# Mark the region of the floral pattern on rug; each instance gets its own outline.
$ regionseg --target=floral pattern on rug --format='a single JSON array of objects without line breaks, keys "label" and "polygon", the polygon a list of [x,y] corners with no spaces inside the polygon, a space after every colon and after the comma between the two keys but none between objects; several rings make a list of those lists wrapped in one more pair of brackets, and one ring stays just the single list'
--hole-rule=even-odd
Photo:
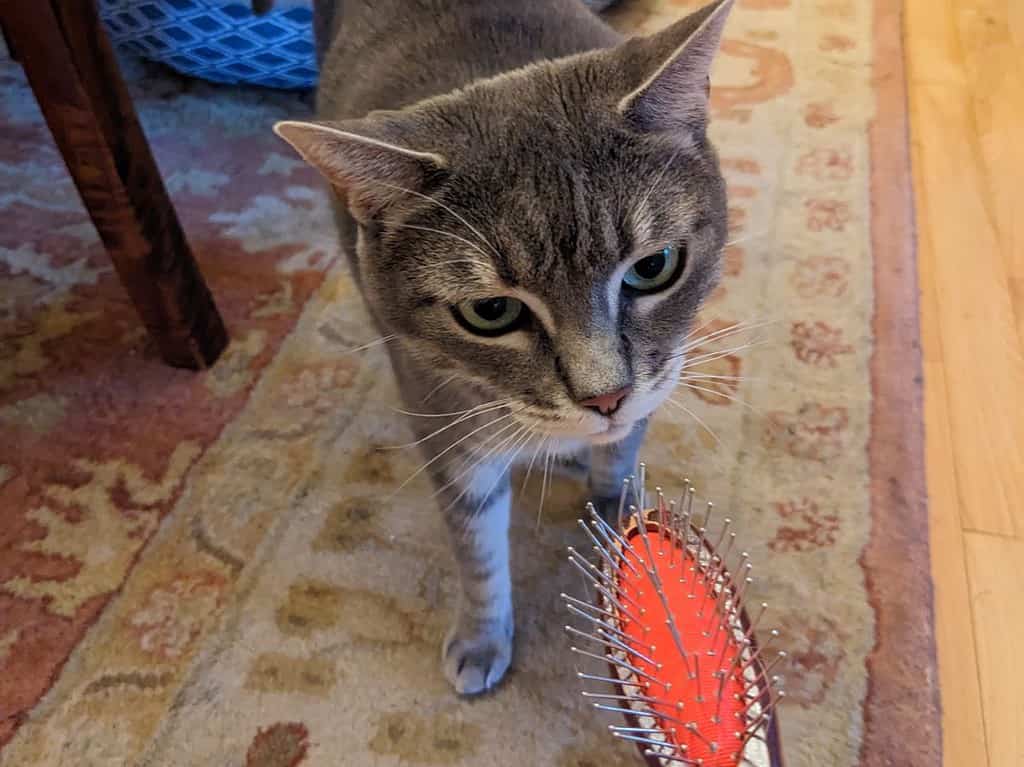
[{"label": "floral pattern on rug", "polygon": [[216,297],[234,341],[214,369],[200,375],[165,367],[156,356],[88,218],[17,65],[5,57],[0,64],[0,119],[5,127],[0,145],[0,463],[0,637],[5,638],[0,664],[0,745],[9,739],[128,574],[181,491],[188,470],[244,405],[250,390],[337,256],[327,204],[314,174],[288,156],[268,129],[273,119],[304,109],[297,97],[224,91],[167,76],[163,71],[126,61],[135,101],[190,242]]}]

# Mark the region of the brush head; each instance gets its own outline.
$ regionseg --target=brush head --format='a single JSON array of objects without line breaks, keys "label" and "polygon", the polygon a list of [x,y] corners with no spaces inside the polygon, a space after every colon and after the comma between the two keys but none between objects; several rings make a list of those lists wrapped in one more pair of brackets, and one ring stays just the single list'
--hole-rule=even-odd
[{"label": "brush head", "polygon": [[667,503],[659,488],[656,502],[648,509],[641,465],[641,482],[632,478],[624,485],[617,524],[608,523],[588,504],[588,518],[579,522],[595,547],[592,561],[570,547],[569,560],[585,575],[592,597],[585,601],[564,595],[568,609],[585,628],[566,627],[574,638],[588,640],[587,646],[571,648],[579,655],[606,661],[609,675],[578,673],[581,678],[600,687],[583,693],[597,708],[625,715],[627,725],[610,727],[614,736],[635,742],[652,766],[698,765],[702,767],[781,766],[774,709],[784,694],[771,673],[786,653],[767,654],[776,631],[760,646],[753,635],[767,605],[762,604],[755,620],[751,622],[742,603],[752,569],[745,552],[736,553],[732,568],[726,565],[736,539],[727,518],[709,535],[714,509],[709,503],[703,513],[694,511],[694,493],[688,483],[680,501]]}]

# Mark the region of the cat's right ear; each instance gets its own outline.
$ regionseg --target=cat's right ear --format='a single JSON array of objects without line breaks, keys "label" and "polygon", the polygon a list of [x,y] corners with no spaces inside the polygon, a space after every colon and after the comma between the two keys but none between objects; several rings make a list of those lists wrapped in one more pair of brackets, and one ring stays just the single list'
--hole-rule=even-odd
[{"label": "cat's right ear", "polygon": [[305,161],[315,168],[343,195],[354,218],[363,223],[377,217],[390,205],[402,198],[421,193],[431,177],[444,170],[446,163],[443,157],[434,153],[416,151],[389,141],[387,126],[366,119],[344,123],[285,121],[274,124],[274,132],[291,145]]},{"label": "cat's right ear", "polygon": [[622,49],[629,58],[633,75],[636,67],[639,63],[644,80],[622,99],[618,106],[619,111],[638,130],[653,133],[684,131],[699,133],[705,129],[708,119],[710,70],[719,46],[726,21],[735,0],[715,0],[702,8],[650,37],[632,39]]}]

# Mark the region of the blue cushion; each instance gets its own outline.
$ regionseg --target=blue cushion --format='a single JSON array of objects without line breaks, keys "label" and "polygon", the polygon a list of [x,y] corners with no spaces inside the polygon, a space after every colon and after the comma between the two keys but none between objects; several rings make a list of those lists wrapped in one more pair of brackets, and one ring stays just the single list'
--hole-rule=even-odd
[{"label": "blue cushion", "polygon": [[99,0],[100,13],[112,41],[150,59],[161,62],[184,74],[223,83],[248,84],[284,89],[307,89],[314,86],[317,78],[311,10],[293,6],[285,10],[274,10],[260,18],[254,15],[245,0]]}]

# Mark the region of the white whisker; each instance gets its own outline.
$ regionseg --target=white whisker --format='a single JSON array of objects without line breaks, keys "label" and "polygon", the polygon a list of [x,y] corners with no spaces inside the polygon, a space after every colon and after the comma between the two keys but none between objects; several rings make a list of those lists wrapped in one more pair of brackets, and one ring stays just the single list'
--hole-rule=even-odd
[{"label": "white whisker", "polygon": [[489,262],[482,262],[478,259],[466,257],[468,258],[460,258],[437,262],[430,262],[429,267],[435,267],[451,265],[463,263],[467,263],[476,265],[491,269],[493,269],[493,265]]},{"label": "white whisker", "polygon": [[477,509],[475,513],[479,514],[494,489],[501,480],[509,471],[513,463],[523,449],[529,442],[533,434],[533,429],[527,425],[525,435],[510,451],[510,457],[497,477],[489,488]]},{"label": "white whisker", "polygon": [[755,321],[736,323],[729,326],[693,339],[686,342],[680,346],[678,351],[684,352],[715,340],[721,340],[742,332],[751,331],[765,327],[777,323],[779,320],[764,320],[760,321]]},{"label": "white whisker", "polygon": [[649,187],[645,195],[635,207],[634,210],[638,211],[643,209],[655,189],[671,165],[682,151],[682,148],[677,148],[672,154],[662,167],[661,170]]},{"label": "white whisker", "polygon": [[716,396],[736,403],[748,409],[758,415],[763,415],[760,411],[745,401],[733,396],[717,390],[688,383],[682,382],[683,387],[697,391],[701,391],[713,396]]},{"label": "white whisker", "polygon": [[698,326],[693,327],[684,337],[684,341],[691,338],[698,332],[709,326],[715,319],[708,319]]},{"label": "white whisker", "polygon": [[755,377],[727,375],[721,375],[701,373],[688,373],[680,376],[680,380],[702,380],[706,379],[727,381],[739,383],[746,381],[760,381],[765,379]]},{"label": "white whisker", "polygon": [[549,437],[549,435],[544,435],[543,439],[539,440],[530,461],[522,484],[520,489],[520,493],[523,493],[526,487],[535,462],[541,449]]},{"label": "white whisker", "polygon": [[538,508],[538,513],[536,525],[538,531],[541,523],[543,509],[548,483],[548,479],[550,467],[551,451],[550,442],[545,450],[544,467],[543,475],[540,498]]},{"label": "white whisker", "polygon": [[758,237],[765,236],[767,232],[752,232],[725,242],[723,247],[728,247],[742,243]]},{"label": "white whisker", "polygon": [[437,205],[449,213],[462,223],[476,235],[481,241],[484,244],[491,249],[495,256],[499,255],[497,249],[471,224],[466,219],[444,203],[427,195],[402,187],[384,182],[378,182],[383,186],[407,193],[425,200]]},{"label": "white whisker", "polygon": [[398,334],[391,334],[379,338],[372,341],[356,347],[344,350],[343,354],[354,354],[389,342],[398,338]]},{"label": "white whisker", "polygon": [[669,397],[665,401],[677,407],[692,418],[706,431],[713,437],[717,445],[722,446],[723,444],[721,440],[718,436],[703,420],[687,407],[673,398]]},{"label": "white whisker", "polygon": [[459,416],[494,405],[502,404],[506,404],[512,401],[511,397],[506,399],[494,400],[479,404],[463,410],[447,412],[421,413],[406,410],[397,407],[389,406],[390,409],[397,413],[408,416],[430,418],[439,418]]},{"label": "white whisker", "polygon": [[458,376],[458,374],[452,374],[451,376],[443,381],[428,392],[421,400],[421,404],[426,402],[441,389],[454,381]]},{"label": "white whisker", "polygon": [[703,344],[719,338],[728,337],[737,333],[750,331],[778,323],[778,320],[762,320],[758,321],[747,321],[734,323],[727,326],[693,339],[692,343],[697,344]]},{"label": "white whisker", "polygon": [[506,414],[498,416],[479,427],[471,431],[454,442],[425,463],[397,487],[389,497],[389,501],[410,482],[436,461],[467,439],[468,439],[480,431],[493,425],[516,414],[514,411]]},{"label": "white whisker", "polygon": [[[523,425],[515,421],[505,425],[496,432],[488,436],[463,456],[455,470],[459,472],[443,485],[435,490],[431,497],[435,497],[460,480],[480,465],[492,454],[517,436],[522,431]],[[512,428],[516,428],[512,435],[508,435],[493,445],[490,443]]]},{"label": "white whisker", "polygon": [[[465,475],[496,455],[500,451],[504,450],[517,441],[524,431],[529,429],[528,425],[520,425],[511,435],[503,439],[497,444],[491,447],[470,466],[435,492],[434,497],[455,483]],[[444,511],[448,510],[464,497],[472,485],[468,485],[462,489],[458,495],[445,507]]]},{"label": "white whisker", "polygon": [[436,436],[477,416],[499,411],[508,406],[508,403],[493,404],[483,409],[475,409],[446,424],[427,435],[411,442],[394,446],[384,446],[379,449],[393,450],[404,449],[416,446],[428,441]]},{"label": "white whisker", "polygon": [[699,372],[703,366],[707,366],[722,359],[740,356],[743,352],[756,346],[756,344],[747,344],[742,346],[714,353],[709,353],[696,358],[684,360],[684,363],[680,370],[680,374],[686,373]]},{"label": "white whisker", "polygon": [[[403,224],[395,222],[384,222],[389,226],[400,228],[417,230],[430,232],[449,237],[459,241],[474,249],[486,258],[491,258],[479,245],[461,236],[451,232],[434,228],[408,224]],[[467,261],[489,269],[494,272],[493,264],[489,262],[481,262],[470,259],[459,259],[459,261]]]},{"label": "white whisker", "polygon": [[[682,370],[690,369],[699,364],[706,364],[709,362],[742,352],[753,347],[765,345],[768,342],[761,340],[755,340],[737,346],[724,349],[706,352],[693,357],[686,358],[684,366]],[[670,356],[669,359],[677,359],[684,356],[686,352],[682,352]]]}]

